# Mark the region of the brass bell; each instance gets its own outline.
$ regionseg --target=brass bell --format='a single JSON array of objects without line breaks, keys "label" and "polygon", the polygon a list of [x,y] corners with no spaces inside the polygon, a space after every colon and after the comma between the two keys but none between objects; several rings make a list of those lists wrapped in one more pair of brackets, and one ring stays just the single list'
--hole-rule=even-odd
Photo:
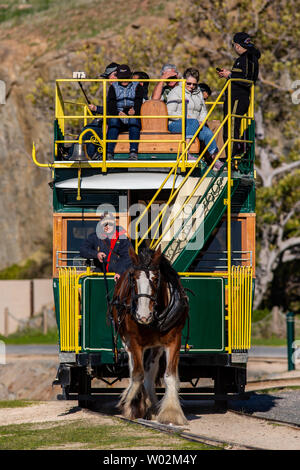
[{"label": "brass bell", "polygon": [[70,160],[77,161],[87,161],[88,159],[85,152],[84,145],[86,144],[83,144],[75,143],[73,149],[72,155],[70,156]]}]

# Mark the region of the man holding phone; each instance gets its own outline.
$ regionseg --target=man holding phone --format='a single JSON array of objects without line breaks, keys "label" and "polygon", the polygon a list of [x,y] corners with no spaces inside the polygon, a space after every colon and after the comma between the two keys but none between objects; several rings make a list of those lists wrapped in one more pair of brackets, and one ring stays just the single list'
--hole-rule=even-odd
[{"label": "man holding phone", "polygon": [[[234,34],[232,46],[239,57],[235,61],[231,70],[218,67],[216,69],[219,77],[229,79],[244,79],[253,81],[255,84],[258,77],[260,52],[253,44],[249,35],[243,32]],[[232,114],[243,115],[247,113],[250,102],[250,98],[251,84],[242,82],[234,81],[231,85],[231,110]],[[240,132],[241,118],[233,118],[232,126],[234,139],[241,139]],[[245,148],[243,142],[233,142],[232,157],[239,155],[245,154]],[[226,89],[226,95],[224,103],[224,118],[228,115],[228,94]],[[223,134],[224,143],[228,136],[228,127],[225,123]]]}]

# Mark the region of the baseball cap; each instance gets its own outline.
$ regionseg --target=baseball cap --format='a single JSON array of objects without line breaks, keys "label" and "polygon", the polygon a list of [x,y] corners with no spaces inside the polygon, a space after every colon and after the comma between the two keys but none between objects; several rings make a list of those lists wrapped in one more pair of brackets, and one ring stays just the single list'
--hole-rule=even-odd
[{"label": "baseball cap", "polygon": [[132,75],[132,73],[129,66],[125,64],[122,64],[118,66],[117,71],[117,78],[122,79],[130,79]]},{"label": "baseball cap", "polygon": [[253,43],[251,43],[251,38],[248,33],[243,32],[239,32],[235,34],[233,38],[233,42],[238,44],[244,48],[246,49],[250,47],[253,47]]},{"label": "baseball cap", "polygon": [[112,62],[106,68],[104,73],[100,75],[100,77],[107,78],[108,78],[110,74],[116,71],[119,65],[119,64]]}]

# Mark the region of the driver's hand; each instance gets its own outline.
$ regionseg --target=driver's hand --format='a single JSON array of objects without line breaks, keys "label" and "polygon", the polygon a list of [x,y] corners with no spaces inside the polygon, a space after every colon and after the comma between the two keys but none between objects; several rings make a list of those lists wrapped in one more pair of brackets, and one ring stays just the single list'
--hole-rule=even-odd
[{"label": "driver's hand", "polygon": [[106,257],[106,254],[103,252],[98,252],[97,255],[98,260],[101,262],[103,262],[105,257]]}]

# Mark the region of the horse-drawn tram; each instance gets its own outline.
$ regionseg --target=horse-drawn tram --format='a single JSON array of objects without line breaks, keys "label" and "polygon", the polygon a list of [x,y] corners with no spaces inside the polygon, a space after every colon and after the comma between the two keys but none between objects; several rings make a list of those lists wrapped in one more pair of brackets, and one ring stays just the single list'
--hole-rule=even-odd
[{"label": "horse-drawn tram", "polygon": [[[246,369],[251,333],[251,317],[255,272],[255,203],[254,160],[254,86],[249,82],[251,96],[248,114],[240,117],[244,154],[232,157],[232,121],[238,117],[229,109],[220,120],[225,94],[230,96],[232,80],[228,80],[216,100],[207,103],[207,116],[191,140],[185,137],[186,112],[182,106],[182,133],[169,133],[167,105],[162,101],[148,100],[143,103],[139,116],[141,127],[137,160],[129,159],[129,133],[119,133],[113,159],[107,158],[107,124],[113,117],[108,114],[105,99],[110,82],[105,80],[56,80],[56,104],[54,128],[54,157],[52,163],[40,163],[34,146],[33,159],[38,166],[51,168],[53,179],[50,185],[53,191],[53,285],[59,337],[59,367],[55,383],[62,386],[62,398],[78,400],[80,405],[87,407],[104,393],[120,393],[124,379],[131,377],[131,391],[123,392],[123,405],[130,395],[133,402],[133,389],[136,385],[141,396],[144,392],[143,378],[152,403],[154,394],[153,380],[159,367],[167,363],[167,372],[156,391],[163,394],[164,386],[174,402],[176,393],[176,371],[170,372],[170,356],[178,368],[180,397],[209,397],[222,404],[244,392],[246,381]],[[91,233],[96,232],[102,214],[113,216],[131,242],[133,267],[126,271],[116,283],[112,272],[95,272],[93,262],[80,256],[80,248]],[[132,310],[138,310],[141,304],[166,317],[173,314],[172,320],[157,330],[158,320],[140,325]],[[147,351],[149,337],[156,338],[144,358],[155,364],[155,371],[150,373],[148,369],[136,371],[137,353],[129,348],[140,340]],[[209,142],[206,146],[197,138],[201,128],[213,125],[219,153],[210,161],[206,159]],[[96,115],[91,112],[78,85],[79,81],[86,90],[97,89],[97,98],[103,107]],[[225,165],[217,171],[213,166],[220,156],[226,159]],[[141,253],[155,256],[143,266]],[[162,308],[159,293],[164,287],[166,300]],[[201,378],[210,379],[211,387],[201,387]],[[224,126],[228,126],[228,140],[222,140]],[[184,100],[186,80],[178,80],[182,87]],[[161,259],[166,260],[164,273],[160,271]],[[165,359],[161,353],[161,345],[166,347]],[[141,411],[128,415],[135,417],[146,412]],[[137,338],[137,330],[145,337]]]}]

